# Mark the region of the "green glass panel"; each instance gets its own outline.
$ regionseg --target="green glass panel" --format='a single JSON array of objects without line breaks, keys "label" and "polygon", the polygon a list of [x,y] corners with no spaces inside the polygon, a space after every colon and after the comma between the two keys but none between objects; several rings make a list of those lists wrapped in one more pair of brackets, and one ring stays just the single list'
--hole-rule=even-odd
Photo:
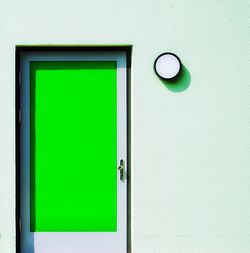
[{"label": "green glass panel", "polygon": [[30,96],[31,102],[30,107],[31,111],[30,115],[31,139],[30,145],[31,151],[31,231],[42,232],[103,232],[117,231],[117,127],[116,62],[31,62],[30,69]]}]

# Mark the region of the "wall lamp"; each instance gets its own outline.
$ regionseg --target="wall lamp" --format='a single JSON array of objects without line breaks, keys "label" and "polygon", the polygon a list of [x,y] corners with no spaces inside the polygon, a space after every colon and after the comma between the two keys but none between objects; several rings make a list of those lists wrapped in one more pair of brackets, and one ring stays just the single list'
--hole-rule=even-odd
[{"label": "wall lamp", "polygon": [[181,68],[181,61],[178,56],[173,53],[167,52],[159,55],[156,59],[154,63],[154,68],[157,75],[161,78],[166,80],[170,80],[175,78],[180,74]]}]

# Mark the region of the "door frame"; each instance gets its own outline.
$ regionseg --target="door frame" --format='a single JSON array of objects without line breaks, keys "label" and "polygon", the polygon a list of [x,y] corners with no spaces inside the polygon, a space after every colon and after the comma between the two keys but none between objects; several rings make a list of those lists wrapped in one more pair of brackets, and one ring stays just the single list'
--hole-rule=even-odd
[{"label": "door frame", "polygon": [[15,115],[16,120],[15,124],[16,128],[16,251],[17,253],[21,252],[21,240],[22,222],[20,217],[21,211],[21,196],[20,192],[21,188],[21,181],[20,164],[21,160],[20,151],[20,130],[21,116],[20,105],[21,101],[20,98],[21,76],[20,72],[21,66],[21,54],[25,52],[46,52],[50,53],[57,52],[67,53],[74,52],[84,53],[92,51],[97,52],[124,52],[126,55],[126,77],[127,95],[126,99],[127,107],[127,151],[127,162],[126,166],[127,180],[127,222],[126,226],[127,232],[127,252],[131,252],[131,237],[132,232],[131,225],[131,130],[130,132],[131,126],[131,88],[130,84],[131,76],[131,60],[132,46],[16,46],[16,97],[15,95],[16,107]]}]

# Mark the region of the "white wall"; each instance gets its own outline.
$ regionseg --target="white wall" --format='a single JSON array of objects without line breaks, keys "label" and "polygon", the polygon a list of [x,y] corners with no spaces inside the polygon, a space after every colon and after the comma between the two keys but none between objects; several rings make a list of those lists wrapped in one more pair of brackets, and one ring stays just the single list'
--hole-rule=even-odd
[{"label": "white wall", "polygon": [[[132,168],[133,200],[132,204],[133,248],[135,253],[250,253],[250,200],[249,111],[250,87],[249,89],[248,32],[248,3],[244,0],[209,0],[205,1],[161,0],[109,0],[103,1],[67,0],[26,0],[20,1],[0,0],[0,234],[0,253],[15,253],[15,125],[14,111],[15,99],[15,45],[56,44],[133,44],[132,67]],[[152,66],[157,55],[166,51],[177,53],[192,76],[190,86],[184,92],[176,93],[166,88],[155,75]]]}]

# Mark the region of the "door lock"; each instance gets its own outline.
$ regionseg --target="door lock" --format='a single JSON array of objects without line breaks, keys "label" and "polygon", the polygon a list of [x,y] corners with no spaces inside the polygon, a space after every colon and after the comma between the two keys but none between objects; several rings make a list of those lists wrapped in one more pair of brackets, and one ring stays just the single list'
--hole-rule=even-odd
[{"label": "door lock", "polygon": [[125,171],[124,160],[122,159],[120,160],[120,164],[118,168],[118,169],[120,172],[120,179],[123,183],[125,180]]}]

